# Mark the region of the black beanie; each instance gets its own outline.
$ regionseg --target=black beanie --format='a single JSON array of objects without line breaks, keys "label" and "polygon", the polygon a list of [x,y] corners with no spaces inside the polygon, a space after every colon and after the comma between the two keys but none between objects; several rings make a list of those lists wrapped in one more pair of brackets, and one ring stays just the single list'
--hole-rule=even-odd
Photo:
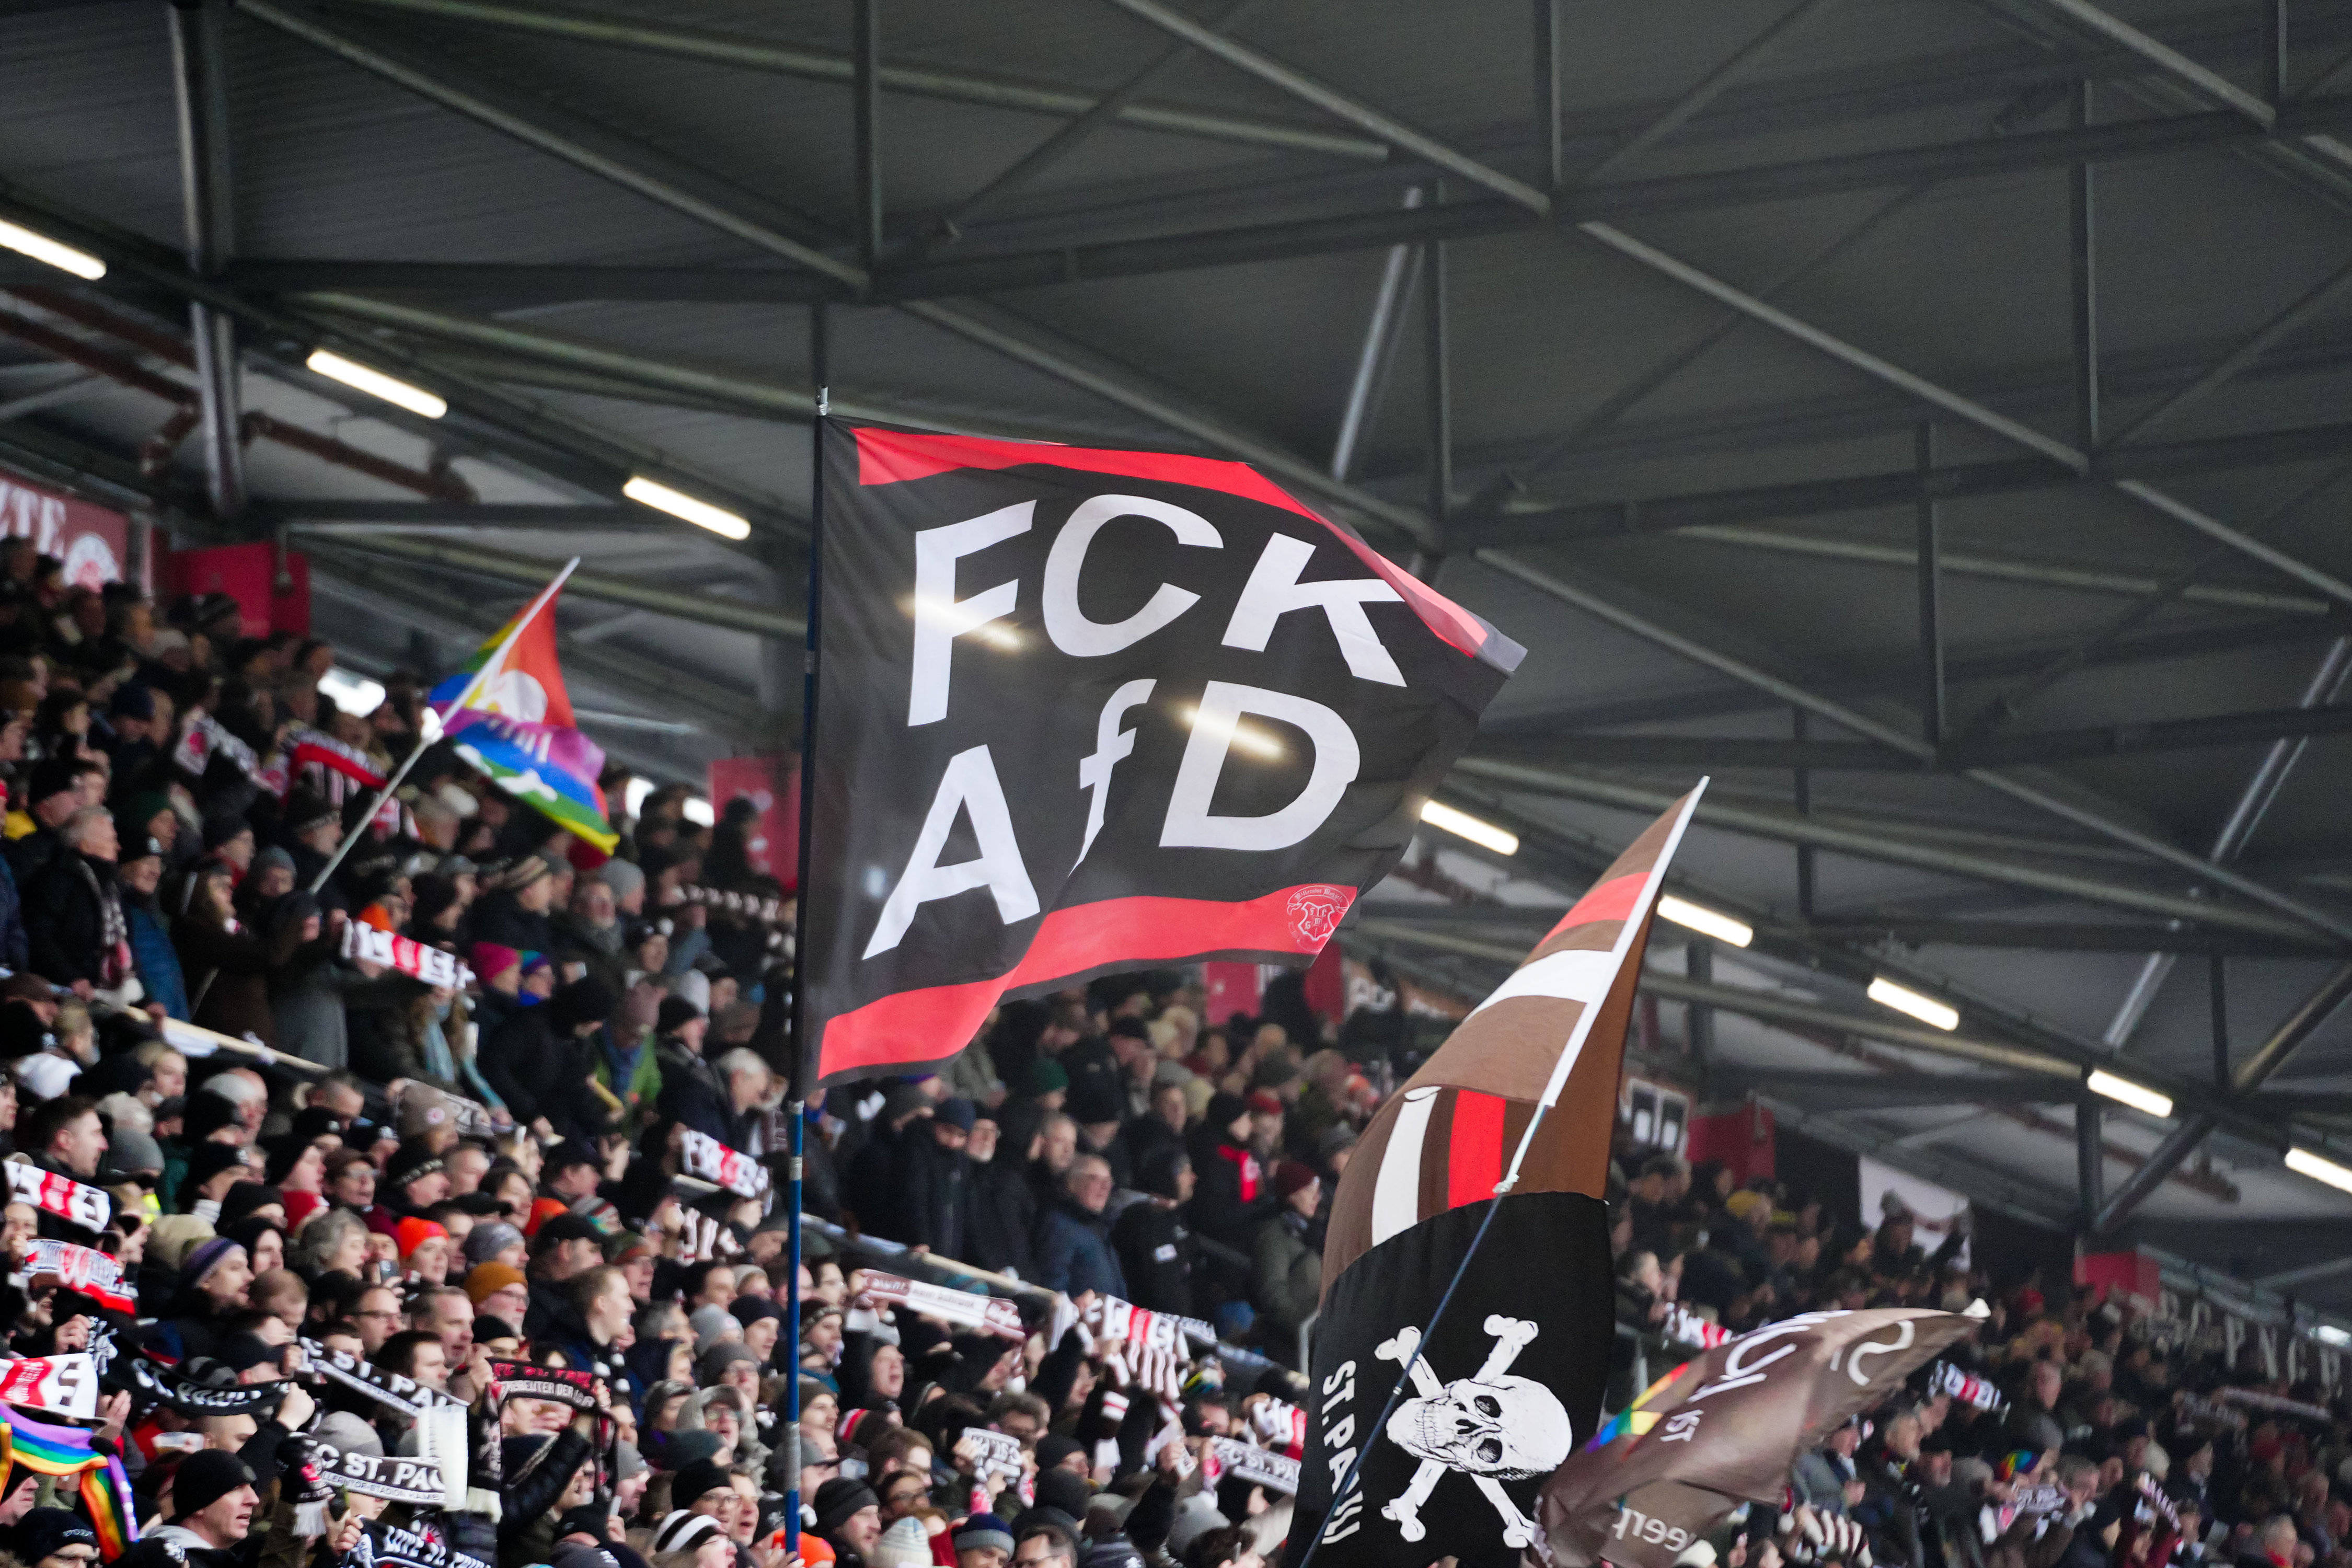
[{"label": "black beanie", "polygon": [[866,1506],[878,1506],[878,1499],[873,1489],[863,1481],[850,1478],[837,1477],[824,1482],[818,1488],[814,1501],[816,1516],[815,1528],[820,1535],[837,1528]]},{"label": "black beanie", "polygon": [[729,1487],[731,1483],[728,1472],[710,1459],[698,1459],[688,1463],[677,1471],[673,1481],[671,1505],[674,1510],[689,1509],[700,1498],[709,1492]]},{"label": "black beanie", "polygon": [[175,1523],[196,1513],[241,1486],[254,1485],[255,1474],[236,1454],[218,1449],[205,1449],[191,1455],[173,1471],[170,1483],[172,1493],[172,1522]]}]

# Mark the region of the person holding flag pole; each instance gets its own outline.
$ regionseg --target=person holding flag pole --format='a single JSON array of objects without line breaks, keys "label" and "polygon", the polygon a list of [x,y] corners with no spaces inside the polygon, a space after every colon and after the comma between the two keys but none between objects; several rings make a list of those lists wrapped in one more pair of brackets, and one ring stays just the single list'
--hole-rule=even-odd
[{"label": "person holding flag pole", "polygon": [[[445,710],[452,715],[468,707],[484,689],[503,672],[508,655],[538,616],[550,605],[582,560],[576,555],[566,562],[550,584],[509,622],[489,657],[482,659]],[[436,736],[427,736],[420,726],[419,734],[408,753],[369,802],[367,811],[347,831],[307,889],[315,896],[324,887]]]}]

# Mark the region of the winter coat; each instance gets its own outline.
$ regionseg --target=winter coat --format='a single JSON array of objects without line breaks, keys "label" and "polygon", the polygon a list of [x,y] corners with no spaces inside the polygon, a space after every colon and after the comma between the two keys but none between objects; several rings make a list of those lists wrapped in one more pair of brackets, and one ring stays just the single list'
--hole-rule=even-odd
[{"label": "winter coat", "polygon": [[429,990],[420,982],[398,973],[388,973],[372,980],[361,979],[350,985],[345,994],[350,1067],[363,1079],[381,1084],[397,1079],[418,1080],[455,1095],[467,1096],[467,1089],[431,1071],[425,1055],[425,1035],[418,1004]]},{"label": "winter coat", "polygon": [[1001,1151],[993,1160],[974,1167],[967,1195],[970,1208],[966,1258],[982,1268],[1010,1274],[1025,1280],[1036,1278],[1036,1266],[1032,1241],[1038,1205],[1025,1173]]},{"label": "winter coat", "polygon": [[880,1234],[910,1246],[925,1246],[948,1258],[964,1258],[969,1230],[971,1163],[961,1152],[941,1147],[927,1121],[908,1128],[897,1145],[892,1186],[895,1202],[888,1216],[875,1227]]},{"label": "winter coat", "polygon": [[331,1070],[344,1070],[350,1064],[344,996],[347,989],[361,979],[356,971],[344,966],[335,959],[335,939],[322,934],[318,940],[299,946],[288,963],[271,973],[269,988],[278,1048]]},{"label": "winter coat", "polygon": [[470,939],[475,942],[488,942],[514,948],[518,951],[546,953],[552,957],[557,945],[556,931],[548,916],[521,910],[509,892],[499,891],[487,894],[473,908],[470,924]]},{"label": "winter coat", "polygon": [[1073,1297],[1087,1289],[1125,1300],[1132,1299],[1116,1252],[1109,1242],[1109,1225],[1101,1215],[1090,1213],[1066,1194],[1040,1217],[1035,1242],[1039,1283]]},{"label": "winter coat", "polygon": [[684,1125],[740,1151],[745,1148],[747,1128],[740,1126],[728,1090],[709,1061],[674,1038],[663,1038],[656,1045],[661,1078],[657,1106],[661,1121]]},{"label": "winter coat", "polygon": [[558,1038],[551,1026],[548,1009],[543,1005],[517,1011],[479,1046],[478,1067],[519,1125],[544,1117],[561,1137],[588,1139],[607,1121],[606,1115],[586,1088],[591,1068],[579,1040],[569,1037]]},{"label": "winter coat", "polygon": [[231,931],[201,916],[184,915],[173,920],[171,934],[190,991],[193,1023],[238,1038],[250,1033],[268,1046],[276,1044],[276,1026],[268,994],[268,976],[272,970],[290,957],[300,945],[300,925],[288,921],[264,937],[240,923]]},{"label": "winter coat", "polygon": [[1111,1228],[1111,1240],[1133,1294],[1129,1298],[1135,1305],[1167,1314],[1197,1315],[1193,1279],[1200,1246],[1179,1208],[1148,1199],[1129,1205]]},{"label": "winter coat", "polygon": [[627,956],[620,947],[624,923],[618,921],[601,931],[570,910],[551,914],[547,921],[554,934],[555,947],[551,955],[560,964],[575,962],[583,965],[586,975],[602,981],[617,997],[626,990]]},{"label": "winter coat", "polygon": [[[167,921],[152,900],[142,900],[125,890],[122,897],[135,972],[142,983],[148,1000],[162,1005],[170,1017],[184,1022],[190,1019],[190,1001],[178,953],[173,942]],[[0,943],[5,942],[5,916],[0,916]]]},{"label": "winter coat", "polygon": [[60,986],[84,981],[102,988],[110,984],[103,973],[109,956],[103,936],[107,904],[120,905],[114,884],[114,866],[66,848],[50,859],[26,889],[25,916],[29,940],[29,962],[33,971]]},{"label": "winter coat", "polygon": [[1197,1140],[1192,1155],[1198,1185],[1189,1206],[1192,1224],[1202,1235],[1238,1248],[1251,1247],[1259,1226],[1271,1215],[1276,1203],[1259,1164],[1248,1150],[1213,1133]]},{"label": "winter coat", "polygon": [[1308,1244],[1307,1234],[1312,1222],[1294,1210],[1286,1210],[1260,1226],[1254,1250],[1253,1300],[1281,1333],[1294,1337],[1299,1324],[1315,1312],[1320,1297],[1321,1261],[1319,1249]]},{"label": "winter coat", "polygon": [[13,869],[5,858],[0,858],[0,965],[14,971],[24,971],[29,964],[28,937],[24,921],[19,885]]}]

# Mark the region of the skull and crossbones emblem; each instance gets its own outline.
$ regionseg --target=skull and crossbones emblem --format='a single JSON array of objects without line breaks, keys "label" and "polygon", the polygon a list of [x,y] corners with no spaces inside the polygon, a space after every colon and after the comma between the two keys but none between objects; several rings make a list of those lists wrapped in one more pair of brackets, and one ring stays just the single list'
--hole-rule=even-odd
[{"label": "skull and crossbones emblem", "polygon": [[1503,1483],[1549,1474],[1565,1459],[1573,1445],[1572,1426],[1560,1401],[1543,1384],[1507,1373],[1518,1354],[1540,1331],[1535,1322],[1490,1314],[1482,1326],[1496,1342],[1474,1376],[1444,1383],[1418,1353],[1422,1332],[1409,1326],[1375,1349],[1381,1359],[1408,1363],[1418,1396],[1401,1403],[1387,1425],[1386,1436],[1422,1462],[1403,1493],[1381,1506],[1382,1515],[1397,1523],[1403,1540],[1418,1542],[1427,1532],[1418,1512],[1447,1470],[1467,1474],[1502,1519],[1505,1544],[1518,1550],[1533,1544],[1536,1529],[1504,1489]]}]

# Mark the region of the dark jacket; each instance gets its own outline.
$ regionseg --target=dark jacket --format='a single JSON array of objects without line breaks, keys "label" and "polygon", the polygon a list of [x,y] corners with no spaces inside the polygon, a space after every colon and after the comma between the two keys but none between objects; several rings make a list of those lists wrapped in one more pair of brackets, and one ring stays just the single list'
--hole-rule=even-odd
[{"label": "dark jacket", "polygon": [[19,886],[15,871],[5,858],[0,858],[0,965],[17,972],[26,968],[29,961],[28,939],[24,921]]},{"label": "dark jacket", "polygon": [[1013,1273],[1024,1280],[1036,1278],[1036,1267],[1032,1239],[1035,1227],[1037,1203],[1025,1173],[1001,1148],[995,1159],[975,1167],[968,1191],[970,1215],[968,1226],[969,1260],[986,1269]]},{"label": "dark jacket", "polygon": [[[168,922],[152,899],[142,899],[126,889],[120,891],[128,925],[134,968],[149,1000],[163,1005],[168,1016],[180,1021],[189,1021],[189,998],[179,957],[171,937]],[[0,945],[5,945],[5,916],[0,916]]]},{"label": "dark jacket", "polygon": [[1129,1299],[1136,1305],[1166,1314],[1196,1315],[1193,1282],[1200,1245],[1178,1208],[1148,1200],[1129,1205],[1112,1227],[1111,1240],[1132,1294]]},{"label": "dark jacket", "polygon": [[1309,1243],[1310,1219],[1288,1208],[1261,1225],[1254,1248],[1253,1299],[1273,1326],[1287,1337],[1295,1335],[1299,1324],[1315,1312],[1320,1293],[1321,1250]]},{"label": "dark jacket", "polygon": [[1109,1224],[1102,1215],[1087,1211],[1066,1194],[1041,1216],[1035,1241],[1039,1283],[1074,1297],[1087,1289],[1129,1300],[1132,1299],[1117,1255],[1109,1240]]},{"label": "dark jacket", "polygon": [[60,986],[84,981],[100,986],[111,984],[103,972],[110,956],[103,935],[108,905],[119,906],[112,863],[92,859],[74,850],[61,850],[42,868],[26,891],[25,916],[29,940],[29,957],[32,970]]},{"label": "dark jacket", "polygon": [[1256,1162],[1247,1150],[1211,1132],[1195,1142],[1193,1162],[1198,1185],[1189,1206],[1192,1225],[1201,1234],[1236,1248],[1251,1247],[1259,1226],[1271,1215],[1275,1206],[1273,1194]]},{"label": "dark jacket", "polygon": [[548,916],[521,910],[509,892],[502,890],[486,894],[471,910],[469,940],[502,944],[520,951],[553,953],[557,946],[556,931]]},{"label": "dark jacket", "polygon": [[587,1104],[589,1067],[579,1041],[570,1037],[557,1037],[548,1005],[518,1010],[479,1046],[478,1067],[519,1124],[526,1125],[543,1116],[562,1138],[588,1138],[601,1127],[606,1117]]},{"label": "dark jacket", "polygon": [[343,998],[348,1022],[348,1047],[351,1070],[377,1084],[402,1079],[421,1081],[450,1093],[471,1098],[465,1087],[432,1073],[424,1055],[425,1035],[416,1005],[428,990],[422,983],[398,973],[388,973],[374,979],[357,982],[348,988]]},{"label": "dark jacket", "polygon": [[275,1043],[275,1023],[268,993],[268,976],[274,968],[289,960],[300,945],[300,924],[287,921],[264,937],[241,925],[232,932],[199,917],[183,915],[173,920],[171,933],[189,991],[193,1023],[238,1038],[251,1032],[266,1044]]},{"label": "dark jacket", "polygon": [[945,1257],[964,1258],[970,1220],[969,1197],[973,1166],[961,1152],[942,1147],[928,1121],[908,1129],[897,1144],[893,1185],[895,1201],[889,1217],[877,1229],[888,1237],[912,1246],[922,1245]]},{"label": "dark jacket", "polygon": [[656,1107],[661,1122],[681,1124],[740,1151],[747,1144],[746,1130],[736,1114],[728,1090],[707,1058],[686,1047],[674,1037],[663,1037],[656,1046],[662,1086]]}]

